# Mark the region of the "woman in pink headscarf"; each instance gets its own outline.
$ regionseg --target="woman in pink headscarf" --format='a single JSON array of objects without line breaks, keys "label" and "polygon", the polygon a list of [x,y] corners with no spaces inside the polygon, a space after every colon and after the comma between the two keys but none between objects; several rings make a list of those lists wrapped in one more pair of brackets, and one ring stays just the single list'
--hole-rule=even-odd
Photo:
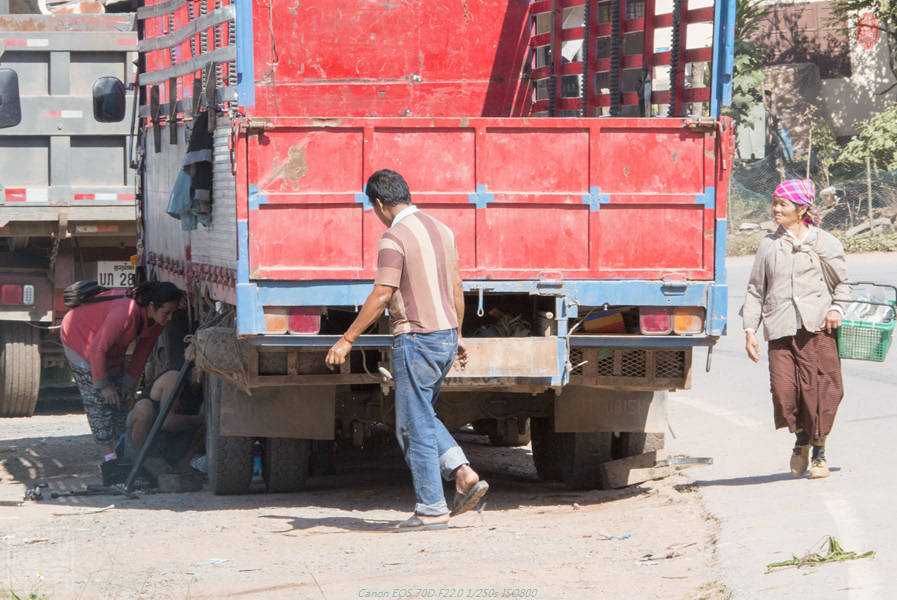
[{"label": "woman in pink headscarf", "polygon": [[759,362],[760,346],[755,332],[762,322],[768,346],[770,378],[776,428],[787,428],[797,436],[789,466],[794,476],[802,476],[809,468],[810,478],[821,478],[829,475],[825,452],[825,441],[832,428],[836,412],[843,395],[841,370],[835,335],[843,315],[843,309],[836,300],[850,297],[845,255],[841,243],[830,234],[818,228],[814,185],[811,180],[792,179],[780,183],[773,193],[772,212],[779,229],[761,240],[753,266],[742,312],[748,356],[755,362]]}]

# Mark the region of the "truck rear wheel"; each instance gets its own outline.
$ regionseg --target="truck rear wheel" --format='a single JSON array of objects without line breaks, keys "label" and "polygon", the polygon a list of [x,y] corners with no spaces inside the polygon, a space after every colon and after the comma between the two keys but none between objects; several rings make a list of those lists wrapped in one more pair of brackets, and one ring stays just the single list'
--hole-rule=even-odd
[{"label": "truck rear wheel", "polygon": [[263,471],[268,493],[296,492],[304,489],[310,472],[312,449],[311,439],[279,438],[268,438],[263,463]]},{"label": "truck rear wheel", "polygon": [[223,383],[217,377],[206,375],[204,383],[204,400],[206,404],[206,448],[209,480],[213,493],[217,495],[238,494],[247,493],[252,480],[253,448],[254,438],[220,435],[220,416],[221,394]]},{"label": "truck rear wheel", "polygon": [[623,432],[613,442],[613,450],[612,454],[614,459],[626,458],[646,453],[654,452],[662,450],[665,444],[665,435],[661,433],[629,432]]},{"label": "truck rear wheel", "polygon": [[39,393],[41,366],[39,335],[39,330],[25,323],[1,323],[0,328],[0,417],[31,417],[34,413]]},{"label": "truck rear wheel", "polygon": [[556,434],[553,429],[553,419],[544,417],[530,419],[531,442],[533,459],[539,479],[546,481],[558,481],[562,479],[560,461],[557,455]]},{"label": "truck rear wheel", "polygon": [[510,447],[523,446],[531,442],[531,427],[529,419],[524,418],[524,432],[519,431],[518,418],[511,418],[496,421],[496,431],[489,434],[490,443],[494,446],[505,446]]},{"label": "truck rear wheel", "polygon": [[533,458],[540,480],[559,480],[572,489],[599,489],[605,487],[600,468],[603,463],[611,460],[613,436],[612,432],[555,432],[552,419],[540,418],[531,420]]},{"label": "truck rear wheel", "polygon": [[600,489],[605,487],[600,467],[605,462],[611,460],[611,451],[613,436],[611,432],[579,432],[575,433],[554,433],[558,438],[558,454],[561,465],[561,472],[562,480],[568,488],[579,490],[592,489]]},{"label": "truck rear wheel", "polygon": [[506,419],[484,419],[478,420],[472,423],[475,434],[489,436],[490,445],[510,447],[523,446],[530,443],[531,438],[530,423],[529,419],[524,417],[524,431],[520,433],[519,426],[519,421],[517,417],[513,417]]}]

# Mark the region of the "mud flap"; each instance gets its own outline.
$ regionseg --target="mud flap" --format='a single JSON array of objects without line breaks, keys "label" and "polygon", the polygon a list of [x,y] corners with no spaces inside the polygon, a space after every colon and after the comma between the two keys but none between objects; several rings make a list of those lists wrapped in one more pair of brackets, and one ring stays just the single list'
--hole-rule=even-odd
[{"label": "mud flap", "polygon": [[667,392],[635,391],[620,391],[572,385],[568,385],[563,390],[554,403],[555,432],[647,432],[662,433],[667,430]]},{"label": "mud flap", "polygon": [[253,388],[251,397],[239,391],[233,386],[223,386],[221,401],[220,432],[226,436],[235,436],[332,440],[335,432],[335,386],[306,386]]}]

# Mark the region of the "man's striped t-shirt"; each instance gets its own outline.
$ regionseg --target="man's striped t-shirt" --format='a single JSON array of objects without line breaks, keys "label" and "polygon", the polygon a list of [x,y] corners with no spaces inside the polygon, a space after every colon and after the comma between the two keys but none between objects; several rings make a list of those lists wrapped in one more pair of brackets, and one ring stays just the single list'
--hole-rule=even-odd
[{"label": "man's striped t-shirt", "polygon": [[419,211],[407,213],[381,236],[378,255],[378,268],[374,285],[385,285],[397,288],[389,304],[390,328],[393,335],[409,333],[426,333],[457,328],[458,324],[453,295],[454,275],[458,260],[453,233],[449,228],[434,218]]}]

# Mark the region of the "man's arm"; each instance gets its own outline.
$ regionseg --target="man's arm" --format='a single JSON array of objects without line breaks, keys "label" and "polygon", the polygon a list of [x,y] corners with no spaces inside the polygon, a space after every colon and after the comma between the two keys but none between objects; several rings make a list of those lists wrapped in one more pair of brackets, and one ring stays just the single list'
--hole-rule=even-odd
[{"label": "man's arm", "polygon": [[328,351],[325,362],[331,369],[343,363],[356,339],[373,323],[382,316],[395,291],[395,287],[384,285],[375,285],[373,290],[365,302],[356,318],[338,342]]}]

